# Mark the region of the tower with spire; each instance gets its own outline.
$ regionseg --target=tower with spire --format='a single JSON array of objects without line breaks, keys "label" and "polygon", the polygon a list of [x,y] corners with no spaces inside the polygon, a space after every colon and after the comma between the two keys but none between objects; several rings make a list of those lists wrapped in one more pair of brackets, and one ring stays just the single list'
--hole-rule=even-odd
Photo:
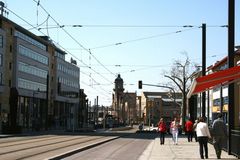
[{"label": "tower with spire", "polygon": [[113,102],[114,116],[117,118],[118,124],[122,121],[122,108],[121,103],[124,90],[123,86],[123,82],[124,83],[122,78],[121,77],[119,73],[118,75],[114,82],[115,84],[115,86],[113,90],[114,91],[113,98]]}]

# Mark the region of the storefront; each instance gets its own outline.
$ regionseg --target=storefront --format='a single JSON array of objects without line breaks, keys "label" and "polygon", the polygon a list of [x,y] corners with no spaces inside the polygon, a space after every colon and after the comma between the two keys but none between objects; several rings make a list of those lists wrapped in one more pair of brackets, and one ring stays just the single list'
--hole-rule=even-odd
[{"label": "storefront", "polygon": [[[240,90],[240,66],[236,66],[234,67],[214,72],[205,76],[199,77],[195,79],[191,86],[191,88],[188,94],[188,98],[193,97],[192,95],[195,95],[208,90],[212,90],[212,93],[210,101],[212,100],[212,106],[207,106],[211,108],[211,112],[212,116],[212,120],[214,120],[215,114],[219,113],[223,113],[224,115],[224,120],[226,123],[231,129],[229,129],[229,137],[227,142],[225,146],[225,149],[230,153],[235,155],[239,157],[240,155],[240,149],[239,151],[240,145],[240,100],[239,96]],[[234,106],[229,106],[228,103],[229,100],[228,97],[229,94],[234,94]],[[234,85],[234,93],[228,93],[228,87],[229,83]],[[234,113],[232,114],[228,113],[230,112]],[[209,116],[208,114],[205,115]]]}]

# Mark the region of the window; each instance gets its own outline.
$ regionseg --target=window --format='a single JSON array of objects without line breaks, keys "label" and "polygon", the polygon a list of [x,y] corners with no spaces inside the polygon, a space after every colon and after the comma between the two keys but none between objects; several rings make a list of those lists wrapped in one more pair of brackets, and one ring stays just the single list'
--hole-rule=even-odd
[{"label": "window", "polygon": [[9,65],[9,69],[10,71],[12,67],[12,63],[10,61]]},{"label": "window", "polygon": [[213,100],[213,105],[216,106],[220,106],[220,98],[216,99]]},{"label": "window", "polygon": [[18,69],[19,71],[27,73],[33,75],[43,78],[46,78],[47,76],[48,71],[44,70],[28,64],[21,62],[19,62],[18,65]]},{"label": "window", "polygon": [[0,35],[0,48],[3,48],[3,37],[4,36]]},{"label": "window", "polygon": [[0,85],[4,84],[3,83],[3,78],[2,80],[3,76],[3,73],[0,72]]},{"label": "window", "polygon": [[12,52],[12,46],[11,44],[9,49],[11,49],[8,51]]},{"label": "window", "polygon": [[35,82],[28,80],[20,78],[18,78],[18,87],[20,88],[32,90],[36,90],[40,89],[40,91],[46,91],[46,85],[41,83]]},{"label": "window", "polygon": [[41,63],[48,65],[48,57],[47,57],[36,52],[28,48],[21,45],[20,46],[19,44],[18,49],[19,54],[20,54],[27,57],[35,60]]},{"label": "window", "polygon": [[11,80],[9,80],[9,87],[11,87]]},{"label": "window", "polygon": [[4,65],[3,64],[3,56],[4,55],[0,54],[0,66]]},{"label": "window", "polygon": [[26,35],[18,31],[16,31],[15,34],[15,36],[24,40],[39,48],[43,50],[47,50],[47,49],[46,45],[45,45],[41,43]]}]

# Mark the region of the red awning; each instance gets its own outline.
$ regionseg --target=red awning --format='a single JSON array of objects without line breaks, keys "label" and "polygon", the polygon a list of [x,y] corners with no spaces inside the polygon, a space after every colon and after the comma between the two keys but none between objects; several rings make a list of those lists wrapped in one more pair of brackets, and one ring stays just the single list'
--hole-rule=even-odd
[{"label": "red awning", "polygon": [[213,73],[205,76],[199,77],[195,80],[191,87],[190,92],[188,95],[188,96],[194,94],[201,92],[202,92],[209,89],[215,87],[213,86],[228,84],[233,82],[238,79],[240,79],[240,66],[235,66],[237,67],[232,67],[232,68],[216,72]]}]

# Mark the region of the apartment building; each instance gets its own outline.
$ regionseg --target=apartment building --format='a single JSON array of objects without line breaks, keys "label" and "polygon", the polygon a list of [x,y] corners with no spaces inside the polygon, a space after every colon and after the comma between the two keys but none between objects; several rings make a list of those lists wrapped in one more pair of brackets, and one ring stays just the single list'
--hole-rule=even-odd
[{"label": "apartment building", "polygon": [[169,122],[173,120],[173,118],[178,117],[179,119],[181,115],[181,111],[182,97],[181,93],[175,93],[175,97],[170,95],[169,96],[169,92],[143,92],[141,96],[141,111],[143,116],[144,122],[145,124],[151,123],[156,125],[161,117],[165,119],[165,121]]},{"label": "apartment building", "polygon": [[[52,41],[47,37],[43,37],[37,36],[20,26],[5,17],[1,16],[0,19],[0,128],[2,131],[2,125],[15,125],[19,126],[24,130],[36,130],[52,128],[75,130],[79,122],[78,117],[80,84],[79,86],[80,71],[75,62],[70,63],[65,60],[66,53],[54,45]],[[13,103],[14,99],[16,100],[16,104]]]}]

